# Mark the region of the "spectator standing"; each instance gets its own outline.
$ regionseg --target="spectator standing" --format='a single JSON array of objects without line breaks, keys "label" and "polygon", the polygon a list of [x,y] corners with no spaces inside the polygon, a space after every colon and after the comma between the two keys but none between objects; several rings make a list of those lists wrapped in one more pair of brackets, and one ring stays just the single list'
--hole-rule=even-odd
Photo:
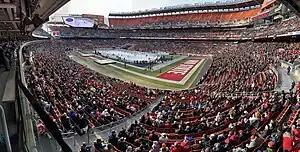
[{"label": "spectator standing", "polygon": [[286,131],[283,135],[283,151],[286,152],[291,152],[292,150],[293,138],[292,140],[291,133],[288,131]]}]

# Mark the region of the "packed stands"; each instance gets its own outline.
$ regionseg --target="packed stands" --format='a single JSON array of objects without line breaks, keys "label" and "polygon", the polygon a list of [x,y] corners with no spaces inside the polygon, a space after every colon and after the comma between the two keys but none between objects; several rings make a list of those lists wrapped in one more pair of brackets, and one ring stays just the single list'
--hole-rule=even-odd
[{"label": "packed stands", "polygon": [[189,27],[218,26],[223,24],[230,25],[241,24],[250,22],[252,17],[259,13],[261,10],[261,4],[264,2],[260,0],[258,1],[234,1],[218,2],[214,4],[206,4],[183,5],[150,10],[134,12],[109,13],[109,23],[111,27],[124,29],[127,28],[154,28]]},{"label": "packed stands", "polygon": [[[95,152],[110,151],[142,152],[146,151],[157,152],[195,152],[210,151],[217,152],[232,151],[236,152],[257,151],[275,152],[276,151],[298,149],[299,135],[300,126],[299,115],[300,84],[296,88],[296,92],[282,92],[274,91],[281,80],[277,74],[276,68],[282,61],[291,64],[297,63],[299,56],[299,42],[255,42],[250,40],[261,37],[288,35],[299,30],[299,17],[293,17],[279,21],[254,26],[251,18],[261,12],[261,8],[257,6],[246,9],[219,11],[199,11],[179,14],[150,15],[111,14],[109,20],[111,27],[107,29],[91,28],[75,28],[50,26],[50,31],[58,31],[61,38],[84,38],[88,40],[57,40],[31,45],[26,49],[34,52],[31,65],[26,68],[26,79],[30,90],[38,100],[51,119],[55,122],[62,133],[75,132],[82,134],[95,127],[100,127],[133,115],[142,110],[155,100],[161,99],[158,105],[134,123],[118,132],[112,131],[107,142],[99,139],[94,144]],[[132,51],[153,52],[158,51],[184,55],[211,55],[213,59],[212,64],[205,75],[197,82],[197,86],[189,90],[179,91],[166,91],[150,89],[104,76],[74,62],[71,55],[79,49],[112,48],[119,48],[126,45]],[[90,40],[90,38],[106,38],[95,40]],[[237,42],[226,40],[245,40]]]},{"label": "packed stands", "polygon": [[131,18],[109,18],[110,26],[116,28],[120,27],[122,28],[126,27],[127,28],[133,28],[137,27],[142,28],[151,27],[152,25],[156,26],[167,27],[189,27],[193,26],[198,27],[209,24],[216,25],[220,23],[229,23],[233,24],[239,21],[244,21],[248,22],[253,15],[257,14],[260,10],[260,8],[255,8],[253,9],[244,11],[230,12],[210,12],[190,14],[171,15],[151,17]]},{"label": "packed stands", "polygon": [[[68,57],[68,53],[73,50],[69,45],[73,43],[55,42],[46,42],[27,48],[33,51],[34,56],[32,66],[26,69],[26,79],[30,90],[38,100],[51,119],[55,122],[62,132],[76,131],[81,134],[87,131],[87,128],[92,128],[113,122],[129,116],[134,113],[142,109],[158,97],[158,93],[156,90],[152,90],[137,86],[132,83],[127,83],[111,78],[102,75],[92,71],[76,63]],[[102,45],[98,43],[98,46],[106,47],[104,41]],[[97,46],[97,42],[92,44],[95,44],[93,45]]]},{"label": "packed stands", "polygon": [[[166,96],[159,106],[152,111],[141,118],[140,123],[136,122],[127,130],[120,131],[118,135],[112,133],[109,142],[113,145],[120,151],[125,151],[128,147],[133,148],[138,151],[159,151],[162,149],[167,149],[172,152],[181,151],[225,151],[238,150],[251,151],[264,150],[268,148],[266,145],[270,140],[276,142],[270,148],[277,150],[280,146],[279,138],[282,136],[275,136],[278,129],[282,134],[282,126],[276,124],[274,118],[281,114],[279,110],[283,110],[282,114],[286,114],[284,112],[292,98],[288,97],[284,94],[271,93],[257,94],[257,96],[247,96],[232,98],[217,96],[205,98],[202,102],[195,102],[188,99],[184,101],[182,99],[184,95],[173,93]],[[214,104],[219,105],[217,108],[211,108]]]},{"label": "packed stands", "polygon": [[[297,116],[299,112],[296,102],[299,93],[291,94],[273,92],[278,80],[270,66],[276,66],[281,59],[294,64],[298,57],[298,43],[256,42],[235,43],[231,42],[153,40],[138,40],[113,39],[109,40],[55,40],[48,42],[43,42],[29,46],[25,50],[33,51],[32,63],[26,70],[26,78],[29,89],[33,93],[49,116],[57,125],[62,133],[72,131],[82,134],[89,129],[117,121],[134,113],[141,110],[161,95],[165,98],[151,111],[142,117],[140,122],[136,122],[128,129],[124,128],[121,132],[114,132],[110,137],[109,144],[105,144],[99,140],[94,145],[100,149],[114,149],[121,151],[127,150],[146,151],[183,151],[200,151],[205,150],[210,151],[249,150],[253,151],[269,149],[277,150],[282,146],[281,141],[290,137],[289,126],[295,125],[297,130]],[[163,92],[140,87],[132,83],[126,83],[94,72],[74,62],[69,55],[78,49],[86,49],[120,47],[124,45],[130,45],[129,50],[151,52],[157,50],[177,54],[213,54],[213,63],[206,76],[199,82],[199,86],[195,89],[178,92],[173,91]],[[293,108],[293,112],[286,125],[281,121],[287,116],[289,108]],[[247,92],[252,94],[233,96],[229,96],[239,92]],[[285,138],[281,138],[283,134]]]},{"label": "packed stands", "polygon": [[[114,79],[106,77],[91,71],[71,60],[68,55],[80,41],[57,41],[36,45],[31,47],[35,56],[31,67],[27,69],[27,82],[29,87],[36,97],[40,100],[41,104],[49,114],[52,119],[57,122],[62,131],[70,131],[70,122],[64,125],[66,118],[64,118],[69,116],[72,126],[78,126],[81,130],[87,126],[81,124],[81,120],[85,124],[92,124],[99,126],[121,119],[141,109],[153,100],[157,99],[158,91],[139,87],[133,84],[124,83]],[[251,51],[244,50],[236,44],[228,43],[214,43],[204,42],[200,43],[192,42],[182,42],[142,41],[103,40],[101,41],[90,41],[81,46],[81,49],[85,48],[114,47],[129,44],[133,45],[130,50],[150,51],[157,50],[169,52],[175,54],[187,53],[210,54],[214,55],[215,59],[213,65],[205,78],[199,83],[203,84],[207,92],[214,92],[265,91],[272,90],[275,86],[277,80],[275,75],[270,70],[268,66],[276,61],[269,58],[264,58],[264,60],[250,56]],[[244,61],[244,63],[237,63],[234,65],[242,67],[230,66],[229,61]],[[233,68],[232,71],[224,71],[228,66]],[[229,77],[241,76],[241,79],[233,79]],[[105,98],[99,98],[96,96],[105,96]],[[252,87],[255,82],[254,88],[248,87],[250,84]],[[215,77],[211,76],[215,72]],[[249,77],[245,80],[243,77]],[[240,84],[246,84],[241,87]],[[247,56],[247,60],[243,59]]]},{"label": "packed stands", "polygon": [[130,37],[167,37],[180,38],[184,37],[189,38],[239,38],[247,36],[245,35],[241,35],[242,30],[230,30],[226,29],[222,30],[198,30],[190,30],[185,31],[181,30],[138,30],[134,31],[130,30],[115,30],[93,29],[81,28],[59,27],[52,26],[49,28],[53,31],[60,31],[61,37],[83,37],[88,38],[86,37],[93,38],[109,38]]},{"label": "packed stands", "polygon": [[9,41],[7,42],[2,42],[0,45],[0,65],[4,65],[4,68],[7,70],[9,70],[11,66],[14,54],[14,52],[17,46],[18,46],[18,42],[17,41],[13,42],[15,41]]},{"label": "packed stands", "polygon": [[[189,38],[216,39],[220,39],[224,40],[231,39],[237,39],[237,40],[245,38],[251,39],[252,38],[272,36],[278,36],[286,34],[291,34],[299,30],[299,17],[293,17],[288,19],[283,20],[277,23],[265,24],[258,26],[246,28],[246,27],[232,28],[228,25],[222,28],[207,28],[197,29],[189,28],[183,24],[181,28],[170,29],[166,29],[156,28],[156,26],[160,26],[160,24],[148,24],[147,26],[152,27],[149,29],[140,29],[140,28],[132,30],[126,29],[122,30],[118,29],[105,29],[83,28],[61,27],[53,26],[49,26],[51,31],[59,31],[61,37],[96,38],[109,38],[132,37],[151,37],[174,38]],[[172,27],[173,27],[173,22],[168,22],[164,22]],[[185,21],[181,23],[186,23]]]}]

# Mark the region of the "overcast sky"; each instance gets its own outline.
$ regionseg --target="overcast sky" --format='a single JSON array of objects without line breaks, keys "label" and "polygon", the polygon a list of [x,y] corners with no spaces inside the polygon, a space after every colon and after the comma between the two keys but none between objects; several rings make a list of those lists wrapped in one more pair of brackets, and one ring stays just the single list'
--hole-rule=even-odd
[{"label": "overcast sky", "polygon": [[57,14],[92,14],[108,16],[109,12],[124,12],[142,10],[167,6],[170,6],[182,4],[187,4],[200,3],[210,1],[218,1],[216,0],[70,0],[67,4],[58,10],[54,15]]}]

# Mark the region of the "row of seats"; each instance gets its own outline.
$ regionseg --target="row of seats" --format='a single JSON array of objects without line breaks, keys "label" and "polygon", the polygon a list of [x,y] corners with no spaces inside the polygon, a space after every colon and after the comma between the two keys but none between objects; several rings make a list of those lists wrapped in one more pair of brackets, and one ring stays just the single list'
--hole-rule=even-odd
[{"label": "row of seats", "polygon": [[131,18],[116,18],[114,17],[109,19],[110,26],[114,27],[123,26],[129,26],[133,27],[134,26],[138,26],[144,24],[158,23],[167,22],[190,22],[205,23],[210,22],[208,23],[227,22],[231,22],[243,20],[247,20],[258,13],[260,10],[260,8],[255,8],[250,10],[231,12],[208,12],[204,13],[184,14],[173,15],[159,16],[151,17]]},{"label": "row of seats", "polygon": [[[240,150],[253,151],[271,149],[274,151],[278,149],[282,143],[277,139],[282,139],[279,134],[279,137],[275,136],[279,129],[281,133],[286,130],[281,130],[282,126],[275,124],[281,121],[281,117],[287,114],[286,109],[290,107],[286,102],[290,102],[290,98],[284,99],[286,95],[285,94],[267,93],[256,96],[258,97],[248,96],[234,99],[241,105],[234,103],[231,99],[226,100],[232,102],[231,106],[235,107],[227,111],[225,106],[220,107],[221,118],[219,113],[212,114],[209,111],[205,113],[213,116],[207,119],[203,114],[203,120],[195,121],[188,121],[183,117],[189,110],[182,110],[180,106],[167,110],[166,108],[171,107],[175,104],[183,104],[183,101],[177,101],[169,102],[170,99],[166,98],[154,110],[152,114],[150,113],[142,116],[140,123],[135,123],[127,130],[123,130],[117,135],[115,134],[110,137],[110,143],[112,144],[121,151],[127,150],[122,148],[132,147],[139,151],[148,150],[154,151],[156,149],[168,149],[167,151],[175,152],[180,150],[183,151],[225,151]],[[118,146],[118,142],[119,138],[124,138],[128,146],[122,147]],[[204,128],[203,123],[217,123],[221,126],[212,126],[212,128]],[[162,117],[168,117],[167,121],[163,121],[157,124],[157,117],[161,117],[161,113],[164,113]],[[175,111],[176,115],[182,115],[172,122],[171,111]],[[202,130],[196,132],[195,128]],[[185,103],[186,105],[190,105],[189,103]],[[181,126],[185,126],[182,130]],[[174,104],[170,106],[171,102]],[[274,145],[267,145],[270,143]]]}]

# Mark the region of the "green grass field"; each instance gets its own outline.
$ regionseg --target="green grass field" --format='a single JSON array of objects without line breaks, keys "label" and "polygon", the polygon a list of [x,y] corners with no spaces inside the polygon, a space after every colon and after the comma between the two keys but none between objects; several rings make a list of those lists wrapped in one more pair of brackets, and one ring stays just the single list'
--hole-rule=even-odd
[{"label": "green grass field", "polygon": [[[78,54],[74,54],[74,60],[79,63],[86,66],[91,69],[108,76],[120,79],[124,81],[128,81],[133,82],[139,85],[151,88],[155,88],[165,90],[182,90],[189,89],[194,83],[194,82],[204,66],[206,62],[206,59],[202,59],[204,60],[194,73],[191,76],[184,85],[162,81],[154,79],[150,79],[136,74],[121,70],[110,65],[100,65],[94,62],[93,61],[92,59],[83,57],[81,56],[77,53]],[[165,72],[178,65],[190,59],[186,58],[174,63],[161,69],[162,70],[153,71],[143,70],[128,66],[124,67],[124,65],[119,63],[113,64],[115,65],[122,68],[139,73],[150,76],[155,77],[160,74]],[[102,59],[104,59],[99,56],[95,56],[95,58]]]}]

